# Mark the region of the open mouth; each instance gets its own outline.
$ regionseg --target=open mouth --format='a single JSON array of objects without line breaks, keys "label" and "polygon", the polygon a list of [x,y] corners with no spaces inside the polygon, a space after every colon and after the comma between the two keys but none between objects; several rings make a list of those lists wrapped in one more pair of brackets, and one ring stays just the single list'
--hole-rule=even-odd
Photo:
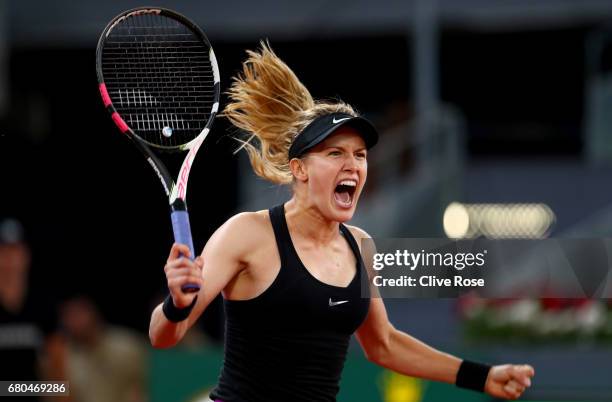
[{"label": "open mouth", "polygon": [[335,188],[334,193],[334,197],[337,202],[342,206],[346,207],[350,207],[353,202],[353,197],[355,193],[357,186],[357,182],[354,180],[342,180]]}]

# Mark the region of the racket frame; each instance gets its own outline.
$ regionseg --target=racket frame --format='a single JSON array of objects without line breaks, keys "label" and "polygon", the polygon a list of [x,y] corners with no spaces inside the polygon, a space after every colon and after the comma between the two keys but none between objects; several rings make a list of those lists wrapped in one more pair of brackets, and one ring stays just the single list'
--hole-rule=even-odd
[{"label": "racket frame", "polygon": [[[124,11],[112,19],[107,25],[103,31],[98,42],[96,52],[96,66],[99,90],[103,103],[117,127],[143,155],[159,179],[169,201],[174,239],[178,243],[189,246],[192,260],[196,256],[194,248],[186,202],[187,187],[189,175],[196,154],[209,133],[219,108],[220,90],[220,76],[217,61],[210,42],[202,30],[192,21],[186,17],[170,9],[159,7],[141,7]],[[213,83],[214,96],[213,105],[208,119],[200,134],[190,141],[177,147],[165,147],[150,143],[139,137],[125,121],[114,106],[105,84],[102,69],[102,55],[106,39],[115,27],[128,18],[144,14],[151,14],[162,15],[176,20],[185,25],[201,39],[209,47],[209,57],[213,72],[214,84]],[[157,148],[168,151],[187,151],[176,180],[174,180],[161,160],[157,157],[150,147]],[[195,284],[188,284],[183,287],[183,291],[187,293],[199,291],[199,286]]]}]

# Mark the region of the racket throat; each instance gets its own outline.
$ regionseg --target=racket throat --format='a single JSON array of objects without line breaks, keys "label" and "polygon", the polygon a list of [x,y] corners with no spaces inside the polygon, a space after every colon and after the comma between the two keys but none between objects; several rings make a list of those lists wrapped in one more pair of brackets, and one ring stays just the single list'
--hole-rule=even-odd
[{"label": "racket throat", "polygon": [[187,206],[185,201],[179,198],[175,199],[170,205],[171,214],[172,213],[176,211],[183,211],[187,212]]},{"label": "racket throat", "polygon": [[147,161],[150,165],[154,171],[161,182],[165,192],[168,197],[170,197],[171,193],[168,187],[167,181],[165,177],[169,176],[163,167],[160,170],[160,166],[164,166],[152,155],[148,154],[148,152],[142,148],[139,143],[139,147],[143,153],[144,152],[147,158]]}]

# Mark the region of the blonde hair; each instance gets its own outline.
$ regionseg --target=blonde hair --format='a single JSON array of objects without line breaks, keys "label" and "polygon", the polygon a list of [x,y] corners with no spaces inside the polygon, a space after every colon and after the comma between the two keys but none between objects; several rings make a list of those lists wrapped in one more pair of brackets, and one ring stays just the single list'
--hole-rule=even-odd
[{"label": "blonde hair", "polygon": [[276,184],[289,184],[293,178],[289,167],[288,152],[295,137],[310,123],[317,117],[336,112],[341,112],[356,116],[357,114],[350,105],[340,101],[332,102],[314,100],[311,94],[294,73],[273,51],[267,42],[262,41],[259,51],[247,51],[248,57],[243,64],[243,71],[234,78],[228,94],[232,102],[225,107],[224,114],[233,125],[246,133],[246,137],[239,139],[241,145],[237,152],[244,147],[248,153],[253,170],[259,176]]}]

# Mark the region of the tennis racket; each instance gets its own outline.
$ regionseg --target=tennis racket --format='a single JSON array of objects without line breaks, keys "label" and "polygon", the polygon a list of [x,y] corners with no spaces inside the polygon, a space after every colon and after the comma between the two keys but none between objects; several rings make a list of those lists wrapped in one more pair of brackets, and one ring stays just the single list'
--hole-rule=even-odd
[{"label": "tennis racket", "polygon": [[[98,42],[96,54],[96,66],[100,93],[105,106],[119,130],[140,150],[159,179],[169,200],[174,238],[176,242],[188,245],[193,259],[195,255],[186,202],[188,177],[196,154],[209,132],[219,107],[220,89],[219,70],[213,49],[203,31],[186,17],[168,9],[152,7],[145,7],[128,10],[118,15],[106,26]],[[175,182],[154,150],[174,152],[187,151]],[[199,291],[199,287],[194,284],[186,284],[182,290],[187,293]]]}]

